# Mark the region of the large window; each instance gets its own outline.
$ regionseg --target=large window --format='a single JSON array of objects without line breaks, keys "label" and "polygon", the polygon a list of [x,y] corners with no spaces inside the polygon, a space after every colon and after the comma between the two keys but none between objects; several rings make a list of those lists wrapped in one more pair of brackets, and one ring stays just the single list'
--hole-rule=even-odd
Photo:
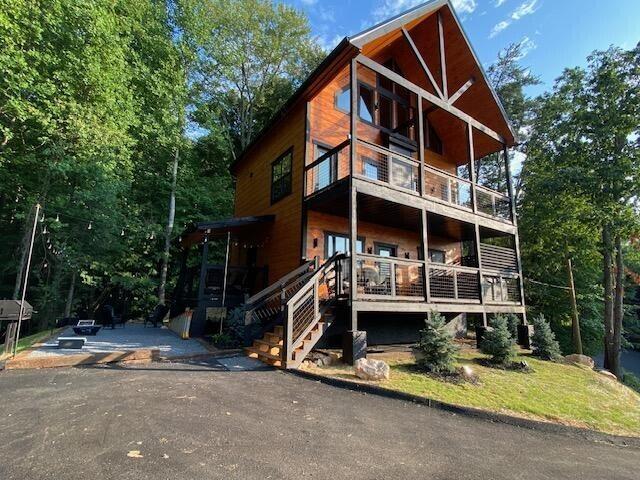
[{"label": "large window", "polygon": [[293,150],[289,148],[289,150],[272,163],[271,194],[271,202],[274,203],[291,193],[292,183],[292,156]]},{"label": "large window", "polygon": [[[329,258],[336,253],[349,253],[350,250],[349,245],[349,237],[346,235],[334,233],[325,233],[325,258]],[[357,250],[356,253],[363,253],[364,239],[359,237],[356,243]]]},{"label": "large window", "polygon": [[[324,159],[317,167],[315,178],[314,191],[320,190],[330,185],[337,180],[337,166],[338,154],[336,153]],[[330,149],[326,147],[315,144],[315,160],[317,160],[328,153]]]}]

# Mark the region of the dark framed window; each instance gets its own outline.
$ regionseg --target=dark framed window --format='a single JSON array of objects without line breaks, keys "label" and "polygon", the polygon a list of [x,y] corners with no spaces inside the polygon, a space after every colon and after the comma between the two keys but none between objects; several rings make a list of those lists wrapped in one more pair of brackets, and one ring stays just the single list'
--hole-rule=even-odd
[{"label": "dark framed window", "polygon": [[346,86],[336,94],[335,101],[335,105],[336,109],[340,110],[346,113],[350,113],[351,109],[351,102],[350,87]]},{"label": "dark framed window", "polygon": [[396,245],[379,242],[374,242],[375,254],[380,256],[389,257],[397,257],[397,247]]},{"label": "dark framed window", "polygon": [[271,190],[271,203],[273,204],[291,193],[292,185],[292,159],[293,149],[291,148],[272,163]]},{"label": "dark framed window", "polygon": [[436,249],[429,249],[428,251],[431,263],[435,263],[444,264],[446,263],[446,256],[445,251]]},{"label": "dark framed window", "polygon": [[[329,258],[336,253],[349,253],[350,250],[349,239],[348,235],[330,232],[325,232],[325,258]],[[356,243],[356,253],[363,253],[363,251],[365,240],[363,237],[358,237]]]},{"label": "dark framed window", "polygon": [[362,120],[370,123],[374,123],[375,109],[375,99],[374,90],[368,86],[360,83],[359,87],[359,91],[358,114]]},{"label": "dark framed window", "polygon": [[[336,153],[324,159],[317,167],[314,183],[314,191],[317,191],[326,187],[337,181],[338,153]],[[319,144],[315,144],[315,160],[317,160],[321,157],[329,152],[331,148]]]}]

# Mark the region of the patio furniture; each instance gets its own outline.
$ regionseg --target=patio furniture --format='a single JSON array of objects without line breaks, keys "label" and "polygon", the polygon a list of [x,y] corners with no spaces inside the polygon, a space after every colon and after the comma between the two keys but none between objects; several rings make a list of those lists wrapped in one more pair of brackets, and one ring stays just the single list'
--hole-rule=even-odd
[{"label": "patio furniture", "polygon": [[95,325],[95,320],[79,320],[76,326],[72,327],[75,334],[78,335],[82,335],[95,336],[102,327],[98,325]]},{"label": "patio furniture", "polygon": [[104,305],[103,309],[105,317],[105,325],[110,325],[113,330],[117,324],[121,324],[124,329],[125,323],[121,316],[116,316],[114,309],[111,305]]},{"label": "patio furniture", "polygon": [[58,349],[82,349],[87,339],[83,337],[58,337]]},{"label": "patio furniture", "polygon": [[168,306],[161,304],[157,304],[152,313],[146,317],[144,323],[145,328],[147,323],[152,323],[154,328],[158,327],[158,323],[162,323],[163,320],[169,310]]}]

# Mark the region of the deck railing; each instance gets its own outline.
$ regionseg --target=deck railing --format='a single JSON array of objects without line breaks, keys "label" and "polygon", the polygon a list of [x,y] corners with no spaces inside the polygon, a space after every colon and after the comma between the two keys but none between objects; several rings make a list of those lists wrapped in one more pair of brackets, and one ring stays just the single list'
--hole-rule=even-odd
[{"label": "deck railing", "polygon": [[357,294],[359,298],[383,298],[417,300],[424,300],[425,294],[423,271],[424,271],[424,262],[420,261],[378,256],[366,254],[358,254],[356,258],[357,286]]},{"label": "deck railing", "polygon": [[439,300],[456,301],[478,303],[480,300],[480,295],[479,270],[476,268],[457,266],[446,264],[429,264],[429,287],[430,295],[433,300]]},{"label": "deck railing", "polygon": [[419,163],[413,159],[396,152],[387,149],[361,140],[358,145],[355,169],[355,174],[370,181],[387,184],[397,188],[410,191],[412,193],[419,193]]},{"label": "deck railing", "polygon": [[484,273],[482,279],[482,284],[483,296],[485,303],[501,303],[520,304],[522,300],[520,288],[520,277],[516,274],[488,274]]},{"label": "deck railing", "polygon": [[327,188],[339,180],[348,176],[350,169],[350,142],[347,140],[324,154],[309,165],[305,167],[305,187],[306,197]]},{"label": "deck railing", "polygon": [[424,180],[424,195],[465,209],[472,210],[473,206],[471,192],[472,194],[472,185],[470,181],[455,176],[431,166],[425,165]]},{"label": "deck railing", "polygon": [[486,215],[508,221],[512,220],[510,200],[508,196],[481,186],[477,185],[475,186],[477,209],[478,212]]}]

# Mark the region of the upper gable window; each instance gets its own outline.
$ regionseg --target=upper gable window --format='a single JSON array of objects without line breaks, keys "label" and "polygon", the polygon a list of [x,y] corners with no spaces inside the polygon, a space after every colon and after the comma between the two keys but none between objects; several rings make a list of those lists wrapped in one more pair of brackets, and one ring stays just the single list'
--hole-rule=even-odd
[{"label": "upper gable window", "polygon": [[293,149],[291,148],[272,163],[271,192],[271,203],[273,204],[291,193],[292,187],[292,157]]},{"label": "upper gable window", "polygon": [[335,105],[337,109],[342,111],[346,113],[350,113],[351,109],[351,104],[350,87],[348,86],[337,92],[335,100]]}]

